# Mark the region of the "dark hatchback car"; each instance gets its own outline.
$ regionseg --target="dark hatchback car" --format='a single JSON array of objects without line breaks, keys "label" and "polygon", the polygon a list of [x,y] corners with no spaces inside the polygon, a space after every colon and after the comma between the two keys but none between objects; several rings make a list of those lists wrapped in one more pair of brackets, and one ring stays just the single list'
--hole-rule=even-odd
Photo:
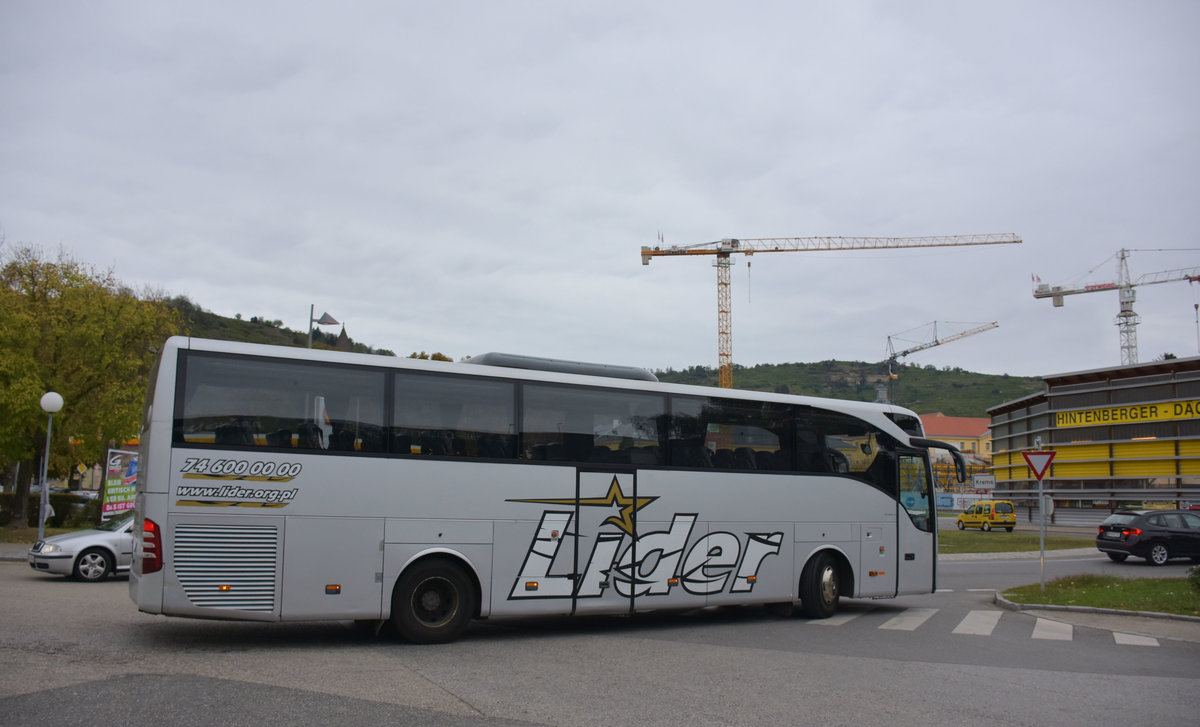
[{"label": "dark hatchback car", "polygon": [[1096,543],[1099,550],[1106,553],[1110,559],[1119,562],[1131,555],[1145,559],[1153,565],[1162,565],[1172,558],[1188,557],[1194,562],[1200,563],[1200,515],[1189,511],[1173,510],[1130,511],[1117,511],[1103,521],[1099,527]]}]

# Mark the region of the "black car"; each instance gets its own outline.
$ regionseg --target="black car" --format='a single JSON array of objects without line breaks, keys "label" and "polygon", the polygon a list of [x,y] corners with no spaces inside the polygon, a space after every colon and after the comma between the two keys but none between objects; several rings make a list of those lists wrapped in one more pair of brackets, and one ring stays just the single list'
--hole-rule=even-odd
[{"label": "black car", "polygon": [[1133,511],[1116,511],[1099,526],[1096,544],[1099,550],[1106,553],[1113,561],[1121,562],[1131,555],[1145,559],[1152,565],[1164,565],[1170,558],[1187,557],[1200,564],[1200,514],[1181,510],[1163,510]]}]

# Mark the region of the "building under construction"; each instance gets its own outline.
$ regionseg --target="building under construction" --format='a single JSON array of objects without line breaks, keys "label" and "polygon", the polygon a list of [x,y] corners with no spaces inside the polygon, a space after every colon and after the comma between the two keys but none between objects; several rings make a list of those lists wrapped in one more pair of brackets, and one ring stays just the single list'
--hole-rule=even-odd
[{"label": "building under construction", "polygon": [[1022,492],[1036,493],[1038,485],[1021,452],[1051,449],[1055,454],[1041,484],[1060,505],[1110,507],[1122,502],[1191,502],[1200,507],[1200,356],[1045,376],[1046,391],[990,408],[993,464],[997,490],[1019,500]]}]

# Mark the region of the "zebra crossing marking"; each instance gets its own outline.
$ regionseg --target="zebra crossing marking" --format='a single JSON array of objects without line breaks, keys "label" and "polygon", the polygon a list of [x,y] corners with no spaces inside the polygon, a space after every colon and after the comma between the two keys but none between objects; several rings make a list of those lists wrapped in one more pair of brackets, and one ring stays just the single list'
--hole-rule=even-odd
[{"label": "zebra crossing marking", "polygon": [[935,608],[910,608],[890,619],[879,627],[880,629],[891,630],[913,631],[919,627],[939,610]]},{"label": "zebra crossing marking", "polygon": [[[951,633],[958,635],[992,636],[1004,614],[1003,610],[976,609],[968,611]],[[936,608],[906,608],[875,628],[885,630],[915,632],[942,609]],[[1063,641],[1074,641],[1076,628],[1073,624],[1037,616],[1029,638],[1040,640]],[[861,610],[839,612],[830,618],[807,620],[808,625],[839,627],[873,612],[874,607]],[[1119,645],[1154,647],[1161,646],[1158,638],[1136,634],[1113,631],[1114,642]]]},{"label": "zebra crossing marking", "polygon": [[1119,632],[1113,632],[1114,639],[1116,643],[1121,645],[1144,646],[1156,647],[1159,646],[1159,642],[1156,638]]},{"label": "zebra crossing marking", "polygon": [[812,620],[808,621],[808,625],[829,626],[840,626],[862,615],[865,611],[860,612],[840,613],[829,618]]},{"label": "zebra crossing marking", "polygon": [[1039,617],[1038,617],[1032,634],[1032,638],[1037,639],[1050,640],[1069,641],[1073,640],[1073,625]]},{"label": "zebra crossing marking", "polygon": [[990,636],[1000,619],[1002,612],[997,610],[971,610],[954,629],[952,633],[957,634],[985,636]]}]

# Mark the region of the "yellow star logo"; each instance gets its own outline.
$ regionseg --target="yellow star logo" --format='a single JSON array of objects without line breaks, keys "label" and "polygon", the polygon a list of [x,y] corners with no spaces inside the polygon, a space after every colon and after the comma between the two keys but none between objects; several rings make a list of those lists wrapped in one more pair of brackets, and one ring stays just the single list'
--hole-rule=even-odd
[{"label": "yellow star logo", "polygon": [[578,498],[518,499],[511,499],[507,501],[543,504],[579,506],[608,507],[616,506],[620,508],[619,514],[604,519],[603,524],[611,524],[629,535],[634,536],[633,517],[635,512],[645,507],[658,498],[654,497],[639,497],[635,498],[625,495],[621,489],[618,479],[614,476],[607,494],[601,497]]}]

